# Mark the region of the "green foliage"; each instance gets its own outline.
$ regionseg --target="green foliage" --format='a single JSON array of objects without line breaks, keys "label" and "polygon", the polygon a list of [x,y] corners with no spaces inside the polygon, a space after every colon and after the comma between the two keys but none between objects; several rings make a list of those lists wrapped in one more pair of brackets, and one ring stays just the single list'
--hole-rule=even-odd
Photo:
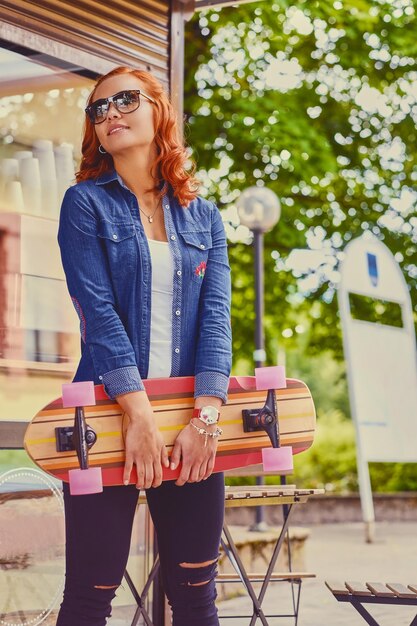
[{"label": "green foliage", "polygon": [[30,459],[25,450],[0,450],[0,475],[4,471],[17,468],[26,467],[36,467],[35,463]]},{"label": "green foliage", "polygon": [[[417,307],[417,226],[415,189],[417,177],[416,129],[417,109],[415,89],[417,47],[415,6],[411,1],[393,2],[386,0],[353,0],[349,3],[299,0],[274,0],[196,14],[186,28],[185,114],[188,121],[188,139],[198,163],[204,193],[224,209],[233,279],[233,307],[234,355],[239,367],[250,363],[253,346],[253,256],[249,246],[250,234],[240,227],[234,205],[241,190],[251,185],[268,185],[281,198],[282,214],[279,224],[265,236],[265,330],[268,363],[274,364],[282,333],[297,326],[299,318],[308,319],[308,352],[310,356],[329,349],[339,360],[343,357],[336,294],[339,264],[346,243],[367,231],[382,239],[396,256],[410,288],[414,311]],[[294,248],[322,250],[323,262],[296,270],[288,259]]]},{"label": "green foliage", "polygon": [[317,432],[314,444],[308,451],[294,457],[294,464],[295,468],[294,477],[296,485],[311,488],[324,488],[341,493],[346,492],[356,491],[358,487],[357,481],[355,436],[352,422],[344,418],[340,411],[334,410],[320,415],[317,425]]},{"label": "green foliage", "polygon": [[[287,482],[294,483],[300,488],[325,488],[327,492],[345,494],[358,491],[358,483],[354,426],[351,420],[346,419],[339,410],[330,410],[320,414],[318,418],[316,435],[312,448],[294,457],[294,474],[287,477]],[[417,491],[417,464],[389,463],[369,463],[372,491],[379,492]],[[226,479],[227,484],[255,484],[255,477]],[[268,475],[265,479],[266,484],[280,484],[280,478]]]},{"label": "green foliage", "polygon": [[[289,377],[301,379],[307,384],[310,389],[319,413],[326,414],[334,410],[338,411],[347,420],[350,415],[350,410],[345,366],[344,362],[335,359],[333,353],[329,350],[313,356],[308,352],[309,330],[305,330],[296,340],[292,341],[293,347],[285,350],[286,356],[286,370]],[[285,348],[286,339],[280,343]]]},{"label": "green foliage", "polygon": [[381,492],[416,491],[417,491],[417,464],[413,463],[370,463],[370,469],[371,483],[374,491]]}]

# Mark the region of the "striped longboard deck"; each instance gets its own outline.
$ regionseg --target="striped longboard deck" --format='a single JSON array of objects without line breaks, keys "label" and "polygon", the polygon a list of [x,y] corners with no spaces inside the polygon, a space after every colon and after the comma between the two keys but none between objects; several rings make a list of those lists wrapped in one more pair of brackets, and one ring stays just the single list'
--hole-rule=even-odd
[{"label": "striped longboard deck", "polygon": [[[223,471],[262,463],[261,449],[271,445],[268,436],[263,432],[243,433],[242,410],[260,408],[265,404],[266,391],[256,391],[255,377],[231,377],[229,385],[228,403],[221,409],[221,427],[224,433],[220,438],[216,458],[215,471]],[[97,432],[97,441],[89,452],[89,466],[102,466],[103,485],[121,485],[124,461],[123,412],[117,402],[108,398],[102,386],[95,386],[96,406],[85,407],[86,422]],[[58,398],[39,411],[30,424],[25,435],[24,445],[30,457],[45,471],[62,480],[68,480],[68,470],[79,467],[76,452],[56,452],[55,427],[73,426],[75,409],[62,407],[62,399]],[[153,379],[144,381],[147,393],[151,402],[156,420],[170,455],[176,437],[190,420],[194,405],[194,377],[181,377],[179,378]],[[316,421],[314,404],[309,390],[303,382],[293,379],[287,379],[287,388],[276,390],[281,445],[293,447],[294,455],[309,448],[313,441]],[[164,479],[169,480],[178,477],[179,472],[164,468]],[[132,471],[131,483],[137,482]]]}]

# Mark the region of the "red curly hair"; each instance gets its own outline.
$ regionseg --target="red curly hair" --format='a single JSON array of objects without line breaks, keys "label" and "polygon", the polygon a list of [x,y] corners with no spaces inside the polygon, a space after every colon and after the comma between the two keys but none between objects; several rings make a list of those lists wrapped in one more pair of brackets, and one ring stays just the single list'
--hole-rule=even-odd
[{"label": "red curly hair", "polygon": [[[182,206],[187,206],[197,195],[199,183],[194,175],[196,167],[194,162],[188,170],[185,163],[190,161],[185,145],[180,137],[175,111],[162,85],[156,78],[146,71],[120,66],[99,78],[88,99],[88,105],[93,102],[97,87],[105,80],[115,75],[126,74],[133,74],[145,85],[147,93],[155,100],[154,106],[155,142],[158,155],[152,169],[152,174],[156,182],[154,190],[162,196],[167,190],[167,183],[171,186],[174,195]],[[77,182],[89,179],[94,179],[114,168],[113,159],[110,154],[102,155],[99,151],[99,142],[96,135],[94,125],[86,114],[83,133],[81,169],[75,174]],[[163,180],[165,184],[161,192],[160,186]]]}]

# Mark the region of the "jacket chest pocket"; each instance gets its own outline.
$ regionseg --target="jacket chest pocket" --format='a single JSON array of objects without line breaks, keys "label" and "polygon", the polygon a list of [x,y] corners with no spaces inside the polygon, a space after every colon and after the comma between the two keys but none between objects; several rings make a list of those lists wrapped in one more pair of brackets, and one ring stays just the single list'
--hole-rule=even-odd
[{"label": "jacket chest pocket", "polygon": [[112,273],[125,275],[126,269],[130,270],[135,266],[136,252],[136,241],[134,224],[128,223],[116,223],[103,220],[99,224],[97,233],[99,237],[103,242],[106,248]]},{"label": "jacket chest pocket", "polygon": [[189,263],[189,269],[192,279],[201,283],[204,277],[208,258],[209,251],[212,247],[211,231],[187,231],[185,232],[180,232],[184,251],[185,249],[184,261]]}]

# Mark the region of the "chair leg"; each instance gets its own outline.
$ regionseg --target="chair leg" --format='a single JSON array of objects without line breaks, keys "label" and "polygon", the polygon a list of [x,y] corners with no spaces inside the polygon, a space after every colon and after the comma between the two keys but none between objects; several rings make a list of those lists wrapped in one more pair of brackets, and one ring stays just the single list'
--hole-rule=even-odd
[{"label": "chair leg", "polygon": [[158,570],[159,562],[154,565],[148,578],[148,580],[141,595],[140,595],[126,569],[124,577],[137,604],[137,608],[131,623],[131,626],[137,626],[139,620],[141,616],[147,626],[154,626],[144,606],[144,601],[154,578]]},{"label": "chair leg", "polygon": [[[300,579],[298,583],[298,592],[296,602],[296,606],[294,606],[294,615],[295,619],[294,626],[298,626],[298,620],[299,610],[300,600],[301,590],[302,580]],[[293,580],[291,584],[293,588]]]},{"label": "chair leg", "polygon": [[352,606],[358,611],[367,623],[370,626],[379,626],[379,624],[359,601],[352,599],[351,602]]}]

